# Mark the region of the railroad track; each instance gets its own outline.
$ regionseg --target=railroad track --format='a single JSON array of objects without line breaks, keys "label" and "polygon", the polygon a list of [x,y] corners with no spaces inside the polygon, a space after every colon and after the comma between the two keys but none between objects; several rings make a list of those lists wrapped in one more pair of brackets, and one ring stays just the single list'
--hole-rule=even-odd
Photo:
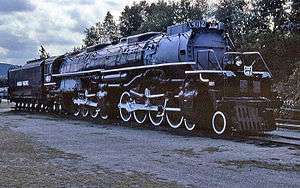
[{"label": "railroad track", "polygon": [[297,129],[300,130],[300,111],[299,109],[285,108],[281,108],[281,110],[287,114],[288,119],[281,119],[283,118],[276,119],[276,123],[279,128],[293,129]]},{"label": "railroad track", "polygon": [[[294,120],[289,120],[289,121],[278,119],[277,124],[279,128],[279,130],[272,132],[259,135],[251,136],[246,136],[230,137],[232,136],[217,137],[204,134],[200,134],[200,137],[201,136],[205,136],[218,139],[234,140],[235,141],[248,143],[252,143],[260,145],[268,145],[273,146],[271,145],[284,146],[292,146],[300,149],[300,131],[298,131],[298,129],[300,130],[300,124],[295,124],[298,123]],[[172,132],[172,134],[183,135],[195,136],[195,137],[199,136],[199,133],[181,132],[178,130],[174,132]],[[157,130],[165,131],[169,132],[169,129],[162,127],[161,127]],[[54,114],[50,114],[56,117],[63,117],[63,115]],[[69,119],[73,119],[75,117],[71,116],[70,115]],[[139,128],[143,128],[144,127],[136,126]]]},{"label": "railroad track", "polygon": [[290,129],[300,130],[300,120],[284,119],[276,119],[276,124],[279,128],[283,128]]},{"label": "railroad track", "polygon": [[289,146],[294,146],[300,149],[300,131],[296,130],[288,130],[280,128],[276,131],[270,132],[271,133],[266,133],[262,135],[256,136],[249,136],[249,139],[253,139],[254,140],[263,142],[271,144]]}]

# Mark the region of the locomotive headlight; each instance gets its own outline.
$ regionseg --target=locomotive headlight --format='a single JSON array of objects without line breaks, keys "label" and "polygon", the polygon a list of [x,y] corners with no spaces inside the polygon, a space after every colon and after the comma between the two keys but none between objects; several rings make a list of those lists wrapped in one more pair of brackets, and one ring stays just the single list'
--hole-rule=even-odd
[{"label": "locomotive headlight", "polygon": [[45,81],[47,82],[51,82],[51,76],[46,76]]}]

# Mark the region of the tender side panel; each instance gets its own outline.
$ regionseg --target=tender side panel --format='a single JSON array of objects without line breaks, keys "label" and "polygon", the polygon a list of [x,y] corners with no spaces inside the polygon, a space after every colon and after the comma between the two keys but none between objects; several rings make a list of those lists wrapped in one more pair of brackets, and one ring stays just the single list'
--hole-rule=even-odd
[{"label": "tender side panel", "polygon": [[30,67],[11,71],[10,70],[9,77],[10,97],[12,100],[16,99],[25,98],[36,99],[40,98],[42,94],[43,76],[43,67],[39,65],[38,65]]}]

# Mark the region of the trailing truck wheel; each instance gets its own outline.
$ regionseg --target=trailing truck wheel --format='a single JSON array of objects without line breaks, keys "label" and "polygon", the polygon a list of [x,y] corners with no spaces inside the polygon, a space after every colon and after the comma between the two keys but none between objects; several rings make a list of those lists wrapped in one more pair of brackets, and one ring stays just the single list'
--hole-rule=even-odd
[{"label": "trailing truck wheel", "polygon": [[216,133],[218,135],[222,135],[226,131],[227,121],[226,117],[224,113],[220,111],[218,111],[214,113],[212,117],[212,121],[211,122],[214,133]]},{"label": "trailing truck wheel", "polygon": [[15,106],[15,110],[18,111],[19,109],[19,103],[17,102]]},{"label": "trailing truck wheel", "polygon": [[128,92],[124,92],[121,96],[120,98],[119,105],[119,111],[121,119],[125,122],[126,122],[130,121],[132,114],[132,113],[127,111],[126,106],[127,104],[128,106],[131,101],[130,94]]},{"label": "trailing truck wheel", "polygon": [[54,103],[52,106],[52,110],[55,114],[56,110],[56,105]]},{"label": "trailing truck wheel", "polygon": [[77,107],[76,108],[74,111],[73,115],[76,117],[78,117],[80,114],[80,109],[81,108]]},{"label": "trailing truck wheel", "polygon": [[61,104],[58,105],[58,110],[59,114],[62,114],[63,110],[63,108]]},{"label": "trailing truck wheel", "polygon": [[91,110],[90,111],[90,116],[94,119],[96,119],[98,117],[100,109],[93,109]]},{"label": "trailing truck wheel", "polygon": [[49,113],[49,108],[46,104],[44,110],[46,113]]},{"label": "trailing truck wheel", "polygon": [[187,130],[189,131],[193,131],[196,125],[193,121],[186,119],[184,119],[184,123]]},{"label": "trailing truck wheel", "polygon": [[102,120],[106,120],[110,117],[109,116],[106,110],[102,109],[100,111],[100,117]]},{"label": "trailing truck wheel", "polygon": [[37,111],[38,111],[38,107],[39,107],[38,103],[35,103],[34,106],[34,110]]},{"label": "trailing truck wheel", "polygon": [[40,112],[43,112],[44,110],[44,104],[41,104],[40,107]]},{"label": "trailing truck wheel", "polygon": [[81,114],[83,118],[86,118],[88,116],[89,112],[90,111],[86,108],[82,108],[81,110]]}]

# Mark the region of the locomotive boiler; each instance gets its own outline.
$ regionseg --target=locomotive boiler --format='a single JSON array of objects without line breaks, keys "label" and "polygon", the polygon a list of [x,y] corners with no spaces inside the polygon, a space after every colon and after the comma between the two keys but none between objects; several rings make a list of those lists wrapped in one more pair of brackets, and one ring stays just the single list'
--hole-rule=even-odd
[{"label": "locomotive boiler", "polygon": [[[78,52],[68,53],[61,56],[40,60],[26,64],[23,68],[9,72],[10,86],[10,96],[12,101],[16,102],[17,108],[22,109],[26,108],[51,111],[72,114],[76,116],[106,119],[118,117],[126,122],[133,120],[140,124],[144,124],[149,121],[152,126],[159,126],[166,123],[173,128],[179,128],[182,124],[189,132],[196,128],[207,129],[218,135],[231,132],[257,132],[270,131],[276,129],[272,112],[276,105],[275,95],[271,91],[271,85],[272,75],[268,68],[266,63],[259,52],[234,52],[232,43],[228,35],[224,31],[223,23],[210,23],[203,21],[196,21],[168,27],[167,33],[151,32],[123,38],[116,44],[99,44]],[[36,69],[37,74],[27,79],[23,72],[31,68]]]}]

